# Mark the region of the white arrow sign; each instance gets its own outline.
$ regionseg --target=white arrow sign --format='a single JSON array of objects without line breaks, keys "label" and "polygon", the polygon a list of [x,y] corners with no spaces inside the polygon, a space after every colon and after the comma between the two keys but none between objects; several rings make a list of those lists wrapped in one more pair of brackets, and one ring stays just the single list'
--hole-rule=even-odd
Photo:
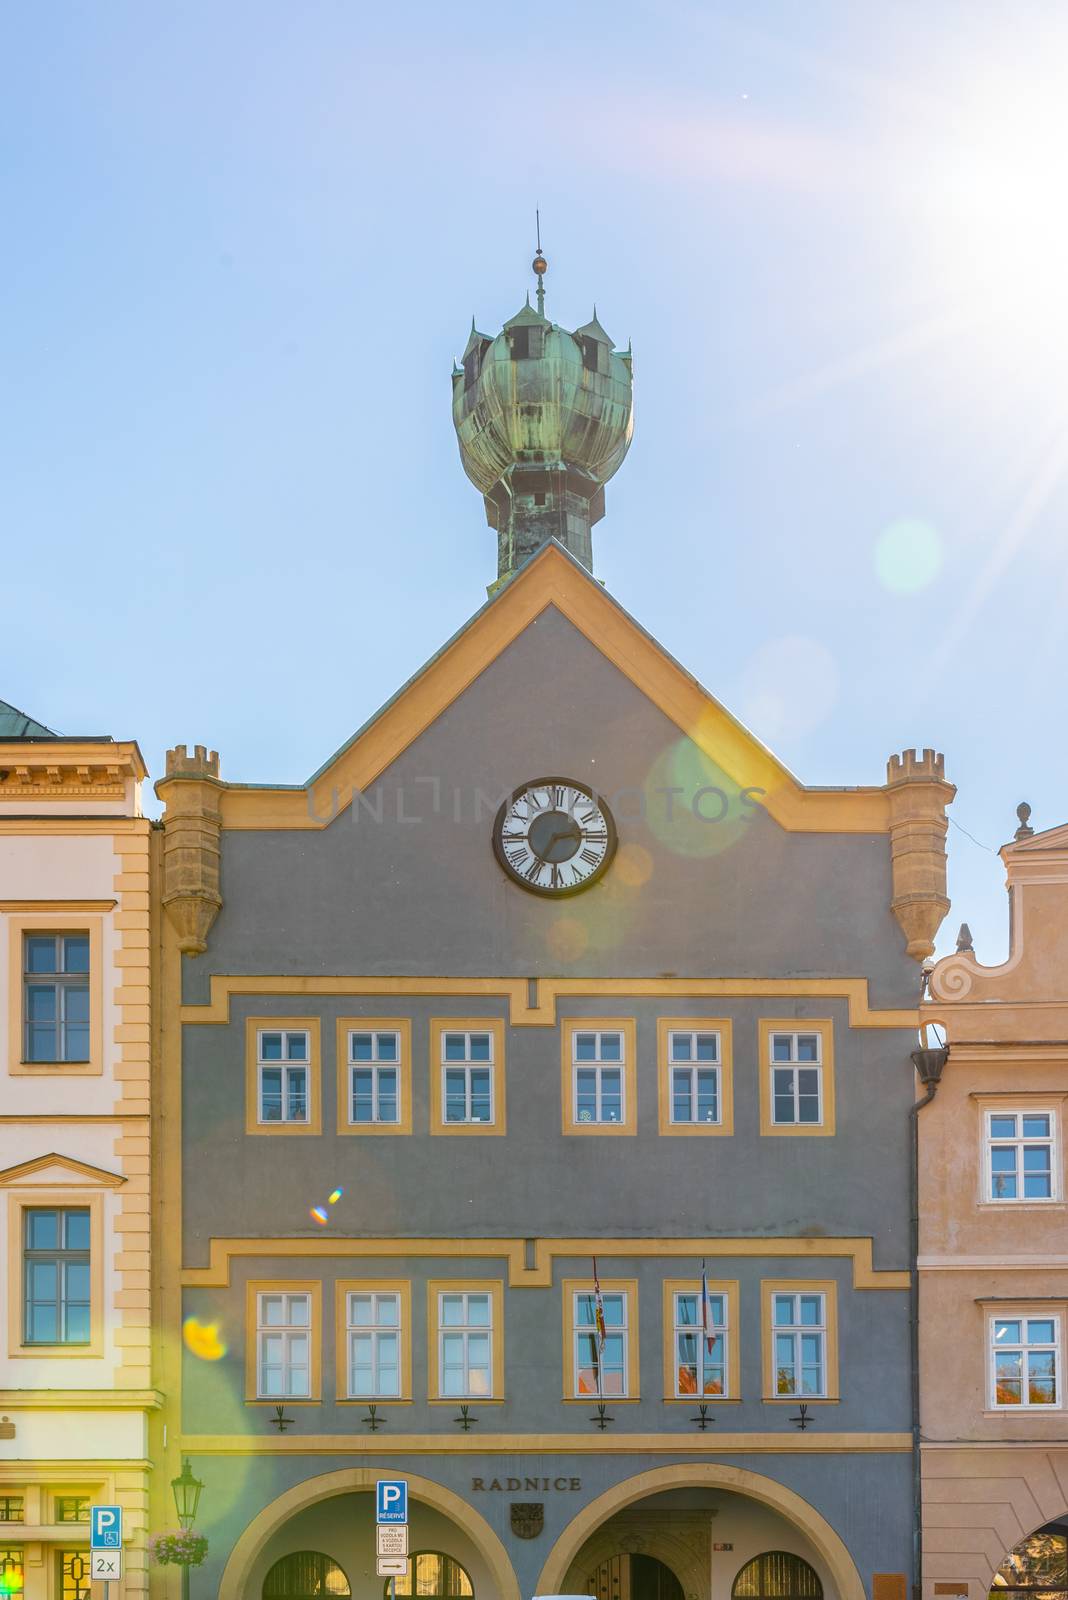
[{"label": "white arrow sign", "polygon": [[407,1561],[405,1557],[379,1556],[376,1563],[377,1577],[391,1577],[404,1576],[407,1571]]}]

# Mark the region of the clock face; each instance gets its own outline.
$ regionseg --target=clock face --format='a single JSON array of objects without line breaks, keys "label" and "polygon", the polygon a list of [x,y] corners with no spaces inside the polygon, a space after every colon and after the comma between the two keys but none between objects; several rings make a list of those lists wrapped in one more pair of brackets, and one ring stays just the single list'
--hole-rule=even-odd
[{"label": "clock face", "polygon": [[604,801],[595,797],[587,787],[573,780],[553,777],[522,785],[501,807],[494,822],[493,845],[500,865],[517,884],[533,893],[549,896],[567,895],[589,887],[604,873],[615,851],[617,839],[614,821]]}]

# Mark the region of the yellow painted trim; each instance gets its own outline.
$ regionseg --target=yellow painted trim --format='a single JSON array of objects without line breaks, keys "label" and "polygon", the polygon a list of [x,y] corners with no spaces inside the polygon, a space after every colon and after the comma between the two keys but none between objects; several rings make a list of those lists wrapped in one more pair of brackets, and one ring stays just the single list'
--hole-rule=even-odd
[{"label": "yellow painted trim", "polygon": [[73,816],[53,817],[0,817],[0,836],[113,835],[140,833],[148,836],[152,827],[147,819],[103,814],[98,817]]},{"label": "yellow painted trim", "polygon": [[[246,1113],[245,1134],[261,1136],[295,1136],[318,1135],[322,1130],[321,1055],[320,1019],[315,1016],[291,1017],[249,1016],[245,1025]],[[262,1032],[304,1031],[309,1034],[309,1058],[307,1063],[295,1063],[308,1067],[308,1121],[304,1123],[287,1122],[265,1123],[259,1121],[258,1070],[258,1034]]]},{"label": "yellow painted trim", "polygon": [[[657,1019],[659,1133],[666,1136],[732,1136],[734,1130],[733,1064],[733,1026],[730,1018],[696,1017],[662,1017]],[[673,1065],[686,1065],[670,1061],[670,1034],[674,1031],[697,1032],[717,1032],[720,1038],[720,1122],[716,1124],[700,1123],[678,1124],[671,1121],[671,1070]]]},{"label": "yellow painted trim", "polygon": [[[456,1406],[466,1399],[476,1399],[478,1404],[500,1403],[504,1398],[504,1322],[503,1281],[499,1279],[476,1279],[444,1279],[428,1280],[427,1288],[428,1403]],[[491,1357],[493,1394],[489,1396],[467,1397],[445,1397],[440,1394],[438,1350],[440,1332],[438,1294],[456,1292],[489,1293],[491,1297]]]},{"label": "yellow painted trim", "polygon": [[763,790],[761,802],[781,827],[801,831],[887,834],[889,826],[889,800],[883,788],[806,789],[783,765],[607,597],[600,586],[558,550],[547,545],[525,568],[323,771],[309,787],[293,790],[220,786],[222,825],[229,829],[312,829],[324,827],[338,810],[349,806],[354,791],[365,791],[530,624],[552,607],[562,614],[667,717],[740,786]]},{"label": "yellow painted trim", "polygon": [[534,1267],[525,1268],[527,1240],[500,1238],[377,1238],[332,1236],[310,1238],[212,1238],[209,1247],[209,1265],[180,1270],[179,1281],[186,1287],[228,1287],[233,1260],[296,1257],[302,1259],[363,1258],[505,1260],[509,1287],[545,1289],[553,1286],[553,1264],[556,1259],[604,1258],[711,1259],[851,1259],[854,1289],[908,1291],[911,1286],[910,1272],[874,1268],[871,1237],[673,1238],[537,1238],[534,1242]]},{"label": "yellow painted trim", "polygon": [[723,1294],[727,1302],[727,1394],[710,1397],[702,1395],[679,1396],[675,1393],[674,1298],[675,1294],[692,1293],[701,1294],[701,1278],[664,1279],[662,1294],[662,1311],[664,1399],[671,1404],[692,1404],[709,1399],[713,1404],[733,1403],[741,1400],[740,1363],[740,1345],[741,1339],[739,1299],[739,1284],[737,1280],[707,1280],[710,1294]]},{"label": "yellow painted trim", "polygon": [[228,1023],[232,996],[381,996],[423,998],[501,999],[508,1005],[510,1026],[555,1026],[559,1000],[592,996],[630,1001],[638,998],[675,999],[817,998],[846,1000],[850,1027],[917,1030],[920,1020],[919,1008],[882,1010],[871,1007],[867,978],[760,979],[744,978],[549,978],[537,980],[537,1002],[529,1005],[527,980],[514,978],[321,975],[211,975],[209,1003],[180,1005],[177,1020],[187,1025]]},{"label": "yellow painted trim", "polygon": [[[619,1137],[636,1135],[637,1128],[636,1023],[632,1017],[610,1017],[563,1018],[560,1025],[561,1045],[561,1115],[562,1131],[565,1136]],[[574,1079],[573,1038],[576,1033],[606,1031],[622,1033],[624,1044],[623,1076],[624,1092],[624,1117],[621,1123],[582,1123],[574,1116]]]},{"label": "yellow painted trim", "polygon": [[[231,1551],[218,1590],[217,1600],[245,1600],[252,1592],[252,1574],[258,1560],[273,1535],[305,1509],[320,1502],[356,1492],[374,1492],[377,1468],[349,1467],[305,1479],[275,1498],[247,1525]],[[520,1591],[506,1549],[486,1520],[456,1493],[414,1473],[403,1471],[397,1473],[408,1483],[410,1498],[432,1507],[462,1530],[471,1540],[490,1572],[487,1590],[497,1600],[521,1600]],[[362,1439],[344,1438],[339,1453],[361,1453],[359,1446],[374,1446],[381,1434]],[[182,1448],[194,1453],[197,1447],[182,1440]],[[286,1443],[299,1443],[299,1439],[287,1438]]]},{"label": "yellow painted trim", "polygon": [[[466,1136],[497,1136],[506,1134],[506,1110],[505,1027],[503,1019],[497,1017],[470,1016],[466,1017],[432,1017],[429,1024],[430,1130],[431,1135]],[[443,1037],[446,1032],[488,1032],[492,1039],[492,1076],[494,1120],[492,1124],[459,1124],[444,1122],[444,1108],[443,1079],[445,1064],[442,1059]]]},{"label": "yellow painted trim", "polygon": [[[178,1441],[183,1451],[190,1454],[248,1456],[284,1454],[309,1455],[425,1454],[448,1455],[604,1454],[719,1455],[728,1453],[817,1454],[899,1454],[911,1452],[912,1440],[908,1433],[790,1431],[699,1433],[660,1432],[656,1433],[479,1433],[366,1434],[205,1435],[185,1434]],[[990,1441],[992,1446],[1006,1448],[1004,1442]]]},{"label": "yellow painted trim", "polygon": [[310,1297],[310,1322],[308,1331],[310,1354],[309,1397],[284,1397],[285,1406],[321,1404],[322,1288],[321,1280],[262,1279],[247,1281],[245,1311],[246,1336],[245,1347],[245,1400],[248,1405],[276,1405],[282,1396],[265,1397],[258,1394],[257,1336],[259,1331],[257,1297],[261,1294],[284,1293],[307,1293]]},{"label": "yellow painted trim", "polygon": [[82,900],[29,899],[25,900],[0,900],[0,913],[26,912],[30,913],[45,912],[93,912],[102,914],[114,910],[118,902],[114,899]]},{"label": "yellow painted trim", "polygon": [[[357,1017],[347,1016],[336,1019],[336,1040],[337,1130],[340,1135],[369,1136],[387,1136],[412,1133],[411,1019],[404,1017]],[[400,1109],[399,1121],[393,1124],[355,1124],[348,1120],[351,1103],[350,1091],[349,1033],[358,1031],[387,1031],[399,1034],[399,1059],[397,1063]]]},{"label": "yellow painted trim", "polygon": [[[73,1188],[29,1190],[10,1188],[7,1196],[8,1218],[7,1243],[8,1342],[7,1353],[11,1359],[60,1360],[99,1359],[104,1355],[105,1339],[104,1262],[105,1241],[104,1218],[104,1194],[101,1188],[91,1190]],[[84,1345],[51,1345],[29,1344],[24,1341],[22,1268],[23,1264],[24,1211],[40,1207],[89,1209],[90,1220],[90,1340]]]},{"label": "yellow painted trim", "polygon": [[[83,1188],[86,1180],[99,1187],[119,1188],[127,1181],[123,1176],[53,1152],[0,1171],[0,1187],[12,1186],[35,1173],[58,1167],[69,1172],[76,1183]],[[58,1180],[52,1179],[49,1186],[55,1188]],[[115,1119],[108,1117],[100,1120],[110,1121]]]},{"label": "yellow painted trim", "polygon": [[[103,1051],[103,1003],[102,918],[65,907],[48,913],[12,915],[8,922],[8,1071],[11,1076],[56,1077],[102,1076],[104,1070]],[[84,1062],[27,1062],[23,1059],[24,1043],[23,1032],[24,1016],[23,963],[25,934],[34,932],[87,933],[89,938],[89,1001],[90,1005],[89,1060]]]},{"label": "yellow painted trim", "polygon": [[163,1404],[164,1396],[157,1390],[95,1390],[51,1388],[33,1391],[31,1401],[27,1402],[27,1391],[16,1389],[0,1390],[0,1412],[14,1406],[24,1411],[59,1410],[93,1411],[98,1410],[157,1410]]},{"label": "yellow painted trim", "polygon": [[[627,1370],[628,1394],[620,1396],[601,1396],[610,1405],[635,1403],[640,1400],[639,1332],[638,1280],[601,1278],[600,1283],[602,1293],[623,1293],[627,1302]],[[563,1399],[566,1404],[587,1406],[598,1403],[598,1396],[581,1396],[576,1393],[576,1377],[574,1365],[574,1295],[594,1293],[594,1279],[564,1279],[561,1284],[563,1329]]]},{"label": "yellow painted trim", "polygon": [[[760,1132],[762,1136],[808,1137],[830,1137],[836,1134],[836,1110],[834,1036],[833,1019],[773,1018],[758,1020]],[[823,1120],[818,1124],[779,1124],[772,1121],[771,1077],[773,1068],[771,1057],[771,1034],[776,1033],[802,1033],[819,1033],[821,1040],[821,1087]]]},{"label": "yellow painted trim", "polygon": [[[796,1405],[802,1398],[809,1404],[837,1404],[839,1400],[838,1321],[837,1284],[835,1280],[799,1279],[765,1280],[761,1281],[761,1303],[763,1403]],[[826,1372],[827,1396],[811,1397],[801,1395],[779,1396],[776,1392],[774,1372],[774,1331],[772,1321],[772,1296],[777,1293],[822,1293],[826,1298]]]},{"label": "yellow painted trim", "polygon": [[[803,1497],[774,1479],[748,1470],[714,1462],[695,1462],[665,1466],[645,1471],[612,1486],[589,1503],[570,1520],[550,1550],[533,1592],[539,1595],[561,1594],[569,1571],[587,1540],[608,1518],[636,1502],[663,1491],[689,1487],[725,1489],[773,1508],[804,1534],[827,1567],[832,1579],[831,1590],[840,1600],[866,1600],[866,1587],[844,1542],[831,1525]],[[724,1439],[694,1434],[685,1451],[724,1449]],[[789,1448],[785,1436],[780,1435],[784,1447]]]},{"label": "yellow painted trim", "polygon": [[[407,1403],[412,1400],[412,1336],[411,1281],[404,1279],[382,1279],[371,1278],[338,1280],[335,1285],[335,1395],[338,1405],[366,1405],[369,1400],[381,1400],[388,1404]],[[348,1293],[394,1293],[400,1297],[399,1366],[401,1394],[397,1397],[353,1397],[349,1396],[347,1298]]]}]

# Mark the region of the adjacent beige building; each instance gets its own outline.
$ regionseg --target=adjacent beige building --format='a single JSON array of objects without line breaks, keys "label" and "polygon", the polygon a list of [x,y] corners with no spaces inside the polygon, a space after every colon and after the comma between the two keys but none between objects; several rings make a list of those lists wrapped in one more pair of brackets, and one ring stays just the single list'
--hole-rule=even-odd
[{"label": "adjacent beige building", "polygon": [[104,738],[63,738],[0,702],[0,1398],[0,1591],[35,1600],[78,1600],[88,1594],[88,1504],[102,1501],[123,1506],[127,1534],[126,1573],[110,1600],[127,1600],[147,1594],[144,1548],[148,1501],[148,1427],[159,1400],[152,1387],[150,1277],[150,936],[149,825],[139,809],[144,767],[137,745]]},{"label": "adjacent beige building", "polygon": [[1000,966],[984,967],[977,960],[965,927],[956,954],[937,963],[931,976],[929,1016],[945,1028],[950,1053],[937,1097],[919,1113],[919,1265],[923,1573],[925,1596],[984,1595],[993,1585],[1020,1593],[1068,1589],[1068,1407],[1065,1400],[1065,1363],[1068,1356],[1068,1176],[1065,1165],[1065,1119],[1068,1096],[1068,825],[1035,834],[1021,805],[1021,827],[1001,853],[1007,872],[1011,936],[1010,957]]}]

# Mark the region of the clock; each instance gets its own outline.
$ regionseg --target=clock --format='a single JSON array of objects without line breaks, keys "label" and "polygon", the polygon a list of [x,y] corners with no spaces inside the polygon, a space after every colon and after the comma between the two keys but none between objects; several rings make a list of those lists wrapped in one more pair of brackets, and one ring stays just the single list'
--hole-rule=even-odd
[{"label": "clock", "polygon": [[617,841],[616,825],[606,804],[584,785],[568,778],[550,777],[521,785],[500,807],[493,826],[493,848],[503,870],[521,887],[535,894],[557,897],[575,893],[592,886],[605,872],[615,852]]}]

